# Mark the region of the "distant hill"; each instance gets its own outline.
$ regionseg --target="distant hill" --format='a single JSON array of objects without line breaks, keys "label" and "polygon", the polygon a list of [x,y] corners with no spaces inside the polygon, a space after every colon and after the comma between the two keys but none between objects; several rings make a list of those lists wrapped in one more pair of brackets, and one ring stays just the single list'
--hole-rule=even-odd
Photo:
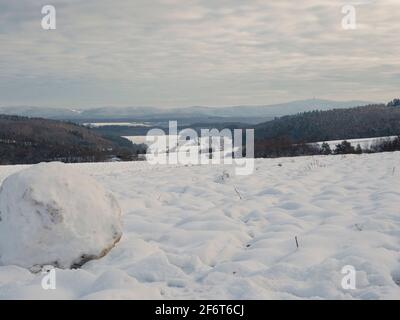
[{"label": "distant hill", "polygon": [[14,115],[26,117],[35,117],[40,118],[53,119],[64,120],[73,119],[80,116],[81,111],[71,109],[63,108],[38,107],[22,106],[14,106],[12,107],[0,107],[0,114],[7,115]]},{"label": "distant hill", "polygon": [[85,127],[70,123],[52,120],[37,118],[29,118],[16,116],[0,115],[0,164],[4,164],[35,163],[45,161],[82,162],[87,161],[103,161],[112,156],[117,155],[129,158],[134,152],[134,147],[130,142],[123,138],[107,137],[101,135]]},{"label": "distant hill", "polygon": [[261,106],[239,106],[219,108],[213,108],[213,114],[216,116],[220,116],[228,114],[231,116],[242,117],[275,117],[296,114],[302,112],[317,110],[324,110],[362,106],[369,104],[371,102],[361,101],[335,101],[319,99],[310,99],[306,100],[301,100],[278,104]]},{"label": "distant hill", "polygon": [[39,117],[62,120],[71,120],[80,122],[101,120],[118,121],[134,120],[149,121],[181,120],[187,122],[234,122],[257,123],[269,120],[278,116],[289,115],[312,110],[325,110],[337,108],[346,108],[359,106],[368,104],[368,102],[362,101],[335,101],[316,99],[304,100],[272,105],[254,106],[210,107],[195,106],[184,108],[169,108],[143,107],[105,107],[79,110],[63,108],[19,107],[0,107],[0,114],[8,114],[32,117]]},{"label": "distant hill", "polygon": [[370,105],[361,107],[342,109],[336,109],[325,111],[313,111],[302,113],[296,115],[284,116],[271,121],[259,124],[255,126],[255,132],[256,140],[276,139],[284,137],[290,139],[293,143],[304,142],[312,142],[334,140],[360,138],[368,138],[386,136],[400,135],[400,106],[387,106],[382,104],[380,105]]}]

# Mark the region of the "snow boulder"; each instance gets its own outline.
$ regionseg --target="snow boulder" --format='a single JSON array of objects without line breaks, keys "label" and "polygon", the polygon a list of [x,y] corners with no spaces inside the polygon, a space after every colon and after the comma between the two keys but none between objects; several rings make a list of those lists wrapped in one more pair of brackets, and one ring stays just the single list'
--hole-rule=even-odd
[{"label": "snow boulder", "polygon": [[92,178],[80,172],[73,166],[55,162],[35,165],[14,174],[5,179],[0,189],[0,265],[17,265],[34,270],[43,265],[51,265],[61,268],[76,268],[90,260],[100,258],[108,253],[119,240],[122,234],[121,211],[119,206],[114,197],[109,193]]}]

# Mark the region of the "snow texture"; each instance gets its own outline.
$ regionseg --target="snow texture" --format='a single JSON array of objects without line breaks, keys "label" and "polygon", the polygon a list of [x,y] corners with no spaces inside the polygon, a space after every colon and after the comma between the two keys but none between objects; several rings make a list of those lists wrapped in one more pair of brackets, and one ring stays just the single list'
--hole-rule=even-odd
[{"label": "snow texture", "polygon": [[87,261],[104,256],[120,238],[122,233],[121,216],[121,211],[114,197],[109,193],[91,177],[79,172],[78,168],[60,163],[43,163],[18,172],[8,177],[3,183],[0,190],[0,265],[15,265],[32,269],[45,265],[51,265],[62,268],[78,267]]},{"label": "snow texture", "polygon": [[[231,165],[182,166],[178,165],[152,166],[144,162],[126,163],[105,163],[73,165],[93,177],[106,188],[115,194],[123,212],[124,232],[120,242],[104,258],[90,261],[77,270],[56,269],[57,285],[55,290],[43,290],[41,286],[42,275],[30,273],[27,269],[11,265],[0,267],[0,298],[35,299],[229,299],[400,299],[400,152],[389,153],[337,156],[304,157],[256,160],[254,174],[249,176],[236,176]],[[356,274],[356,290],[342,288],[342,268],[347,265],[355,266]],[[25,167],[19,166],[0,166],[0,180]],[[16,239],[15,233],[22,234],[21,230],[7,232],[7,238]],[[11,201],[4,195],[1,201]],[[295,236],[299,245],[297,249]]]}]

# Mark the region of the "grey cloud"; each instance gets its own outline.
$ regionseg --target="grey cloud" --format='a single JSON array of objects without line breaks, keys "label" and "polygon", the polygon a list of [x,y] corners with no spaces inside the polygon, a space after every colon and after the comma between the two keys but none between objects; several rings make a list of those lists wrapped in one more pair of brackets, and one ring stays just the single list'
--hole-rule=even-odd
[{"label": "grey cloud", "polygon": [[57,8],[57,31],[43,31],[40,27],[40,8],[47,2],[36,0],[3,0],[0,6],[0,40],[2,44],[0,55],[0,105],[31,105],[83,107],[105,105],[147,105],[170,106],[199,105],[264,104],[316,96],[323,98],[373,100],[378,101],[389,99],[396,94],[399,80],[397,71],[400,63],[398,56],[400,45],[398,38],[400,23],[396,13],[400,8],[400,3],[392,0],[363,2],[356,6],[359,26],[354,32],[341,30],[341,7],[346,1],[307,0],[294,2],[289,0],[272,1],[206,0],[124,0],[118,1],[96,0],[55,0],[51,2]]}]

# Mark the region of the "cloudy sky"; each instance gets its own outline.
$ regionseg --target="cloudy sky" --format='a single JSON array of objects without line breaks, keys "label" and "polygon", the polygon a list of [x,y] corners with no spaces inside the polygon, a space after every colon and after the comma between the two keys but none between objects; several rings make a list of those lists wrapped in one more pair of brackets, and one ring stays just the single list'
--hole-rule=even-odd
[{"label": "cloudy sky", "polygon": [[[82,108],[100,106],[181,106],[202,105],[215,106],[238,105],[260,105],[314,97],[341,100],[356,99],[374,101],[386,101],[400,95],[400,0],[394,0],[297,0],[75,0],[0,0],[0,106],[21,105],[72,107]],[[41,29],[42,5],[53,4],[57,11],[57,29],[49,31]],[[355,4],[357,16],[357,30],[342,29],[342,6],[349,3]]]}]

